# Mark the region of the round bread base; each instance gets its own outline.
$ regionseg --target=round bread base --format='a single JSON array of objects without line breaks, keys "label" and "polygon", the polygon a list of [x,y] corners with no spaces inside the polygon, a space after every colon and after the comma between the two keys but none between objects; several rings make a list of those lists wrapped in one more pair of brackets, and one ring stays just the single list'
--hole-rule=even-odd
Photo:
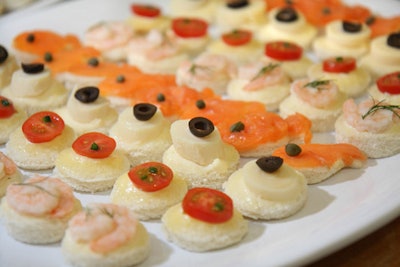
[{"label": "round bread base", "polygon": [[115,267],[132,266],[142,262],[149,256],[150,250],[150,241],[148,233],[143,225],[140,222],[137,226],[136,233],[132,239],[122,246],[108,253],[104,254],[96,253],[91,250],[89,244],[77,242],[71,238],[71,236],[67,230],[61,245],[62,252],[67,262],[76,267]]},{"label": "round bread base", "polygon": [[69,220],[77,211],[81,209],[81,204],[79,200],[75,199],[75,207],[71,213],[60,219],[45,217],[37,217],[21,214],[13,210],[8,204],[6,198],[2,198],[1,209],[2,219],[9,235],[15,239],[22,242],[32,244],[47,244],[60,241],[63,237]]},{"label": "round bread base", "polygon": [[400,153],[399,131],[392,132],[388,133],[378,133],[360,132],[346,123],[343,116],[340,116],[335,124],[335,137],[337,143],[348,143],[353,145],[357,147],[362,151],[370,158],[382,158],[391,156]]},{"label": "round bread base", "polygon": [[293,199],[285,201],[273,201],[265,199],[260,196],[253,193],[249,190],[244,182],[244,179],[239,175],[232,175],[224,185],[224,190],[232,199],[236,208],[243,214],[243,216],[257,220],[265,220],[280,219],[288,217],[296,213],[304,206],[307,199],[307,185],[305,182],[300,193]]},{"label": "round bread base", "polygon": [[189,217],[189,215],[183,213],[182,206],[181,204],[177,204],[166,211],[161,220],[163,224],[163,229],[167,235],[168,240],[176,244],[180,247],[189,251],[202,252],[224,248],[237,243],[244,237],[248,230],[248,226],[247,222],[237,210],[235,210],[232,218],[228,222],[214,224],[205,222]]}]

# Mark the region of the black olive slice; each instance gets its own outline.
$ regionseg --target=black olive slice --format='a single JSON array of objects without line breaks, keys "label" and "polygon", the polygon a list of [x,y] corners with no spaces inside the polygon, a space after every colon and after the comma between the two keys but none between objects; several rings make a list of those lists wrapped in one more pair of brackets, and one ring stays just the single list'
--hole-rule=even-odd
[{"label": "black olive slice", "polygon": [[400,32],[396,32],[398,33],[393,33],[388,36],[387,41],[387,45],[395,48],[400,48]]},{"label": "black olive slice", "polygon": [[244,7],[248,5],[249,3],[249,1],[245,0],[239,0],[235,1],[230,1],[227,3],[227,7],[235,9]]},{"label": "black olive slice", "polygon": [[342,27],[345,32],[354,33],[360,32],[362,28],[362,24],[360,23],[345,21],[342,22]]},{"label": "black olive slice", "polygon": [[193,135],[197,136],[198,137],[204,137],[210,134],[214,131],[214,125],[209,119],[202,117],[194,117],[196,118],[192,118],[189,122],[189,129]]},{"label": "black olive slice", "polygon": [[288,7],[284,7],[286,8],[283,8],[277,13],[275,17],[278,21],[285,22],[292,22],[297,20],[298,19],[298,15],[294,8]]},{"label": "black olive slice", "polygon": [[276,171],[281,167],[283,163],[283,159],[279,157],[275,156],[270,156],[266,157],[262,157],[257,160],[256,163],[259,167],[262,170],[266,172],[271,173]]},{"label": "black olive slice", "polygon": [[136,119],[140,120],[141,121],[146,121],[152,118],[156,112],[157,111],[157,107],[155,105],[148,103],[140,103],[133,106],[133,113]]},{"label": "black olive slice", "polygon": [[21,65],[24,72],[28,74],[36,74],[42,72],[44,69],[44,64],[40,63],[24,64],[23,62]]},{"label": "black olive slice", "polygon": [[5,62],[8,57],[8,52],[6,48],[4,46],[0,45],[0,63],[1,65],[4,61]]},{"label": "black olive slice", "polygon": [[83,103],[90,103],[95,101],[99,96],[99,90],[97,87],[91,86],[86,86],[88,87],[84,87],[77,90],[74,95],[76,99]]}]

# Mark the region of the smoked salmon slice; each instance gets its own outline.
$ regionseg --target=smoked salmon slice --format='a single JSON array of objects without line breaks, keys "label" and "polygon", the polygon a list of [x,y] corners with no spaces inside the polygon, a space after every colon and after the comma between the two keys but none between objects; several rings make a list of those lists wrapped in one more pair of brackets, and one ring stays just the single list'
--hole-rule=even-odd
[{"label": "smoked salmon slice", "polygon": [[360,168],[363,166],[367,159],[366,155],[356,147],[350,144],[343,143],[331,144],[319,144],[310,143],[306,144],[298,144],[301,149],[300,155],[290,156],[286,153],[286,146],[282,146],[273,152],[273,155],[283,158],[284,162],[294,168],[303,173],[306,177],[309,184],[317,183],[326,179],[334,174],[343,168],[349,167],[352,168]]}]

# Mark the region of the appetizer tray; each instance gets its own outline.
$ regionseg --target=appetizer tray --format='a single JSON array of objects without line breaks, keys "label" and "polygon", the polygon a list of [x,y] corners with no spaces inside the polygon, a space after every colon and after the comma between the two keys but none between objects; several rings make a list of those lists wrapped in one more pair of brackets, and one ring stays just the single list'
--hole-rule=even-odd
[{"label": "appetizer tray", "polygon": [[[194,253],[186,251],[167,241],[159,221],[152,221],[144,223],[151,237],[151,252],[149,258],[139,266],[254,266],[299,266],[312,262],[349,244],[377,229],[400,215],[400,195],[399,168],[400,154],[389,158],[368,161],[364,169],[345,169],[324,182],[309,186],[309,197],[304,208],[296,214],[286,219],[273,221],[250,221],[248,235],[238,244],[222,250],[203,253]],[[83,0],[79,1],[68,1],[55,5],[49,5],[33,13],[15,13],[0,18],[0,41],[4,46],[9,47],[14,36],[23,31],[30,29],[52,29],[59,33],[74,33],[80,37],[88,27],[101,20],[122,20],[130,16],[130,3],[141,1],[125,0],[113,1],[101,0]],[[57,266],[68,266],[63,259],[59,243],[44,246],[23,244],[11,238],[0,223],[0,266],[11,266],[15,267],[30,266],[52,267]],[[367,1],[345,1],[351,4],[358,3],[373,9],[377,13],[389,16],[395,15],[400,9],[400,2],[393,0],[382,2],[371,0]],[[85,206],[88,202],[109,202],[109,191],[98,194],[75,194]],[[314,142],[333,142],[333,135],[315,135]],[[168,1],[160,1],[152,0],[143,2],[156,4],[168,13]],[[4,146],[0,146],[0,150],[4,151]]]}]

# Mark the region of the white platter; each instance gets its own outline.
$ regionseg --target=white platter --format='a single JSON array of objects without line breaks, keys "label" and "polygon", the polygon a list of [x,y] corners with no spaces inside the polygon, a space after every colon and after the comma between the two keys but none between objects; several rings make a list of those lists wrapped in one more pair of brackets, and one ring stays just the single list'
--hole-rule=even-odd
[{"label": "white platter", "polygon": [[[400,166],[400,155],[378,160],[369,160],[366,167],[360,170],[346,169],[321,184],[309,186],[309,198],[304,208],[297,214],[287,219],[269,222],[250,221],[249,233],[241,243],[232,247],[217,251],[204,253],[193,253],[183,250],[167,241],[158,221],[144,223],[151,236],[152,254],[141,266],[261,266],[299,266],[312,262],[349,244],[373,231],[400,215]],[[60,33],[74,33],[81,37],[86,28],[101,20],[122,20],[130,15],[129,5],[135,1],[121,0],[116,1],[98,0],[84,0],[80,1],[70,1],[38,10],[34,13],[18,12],[0,18],[0,43],[9,48],[13,37],[23,30],[43,28],[55,30]],[[59,243],[47,246],[35,246],[17,242],[7,235],[3,226],[0,224],[0,266],[11,266],[15,267],[30,266],[52,267],[57,266],[67,266],[62,256]],[[359,3],[374,9],[377,13],[390,16],[397,15],[400,8],[400,2],[395,0],[376,1],[370,0]],[[108,192],[101,194],[76,194],[84,204],[91,202],[108,202]],[[155,2],[167,11],[167,1],[148,1]],[[346,1],[354,4],[360,1]]]}]

